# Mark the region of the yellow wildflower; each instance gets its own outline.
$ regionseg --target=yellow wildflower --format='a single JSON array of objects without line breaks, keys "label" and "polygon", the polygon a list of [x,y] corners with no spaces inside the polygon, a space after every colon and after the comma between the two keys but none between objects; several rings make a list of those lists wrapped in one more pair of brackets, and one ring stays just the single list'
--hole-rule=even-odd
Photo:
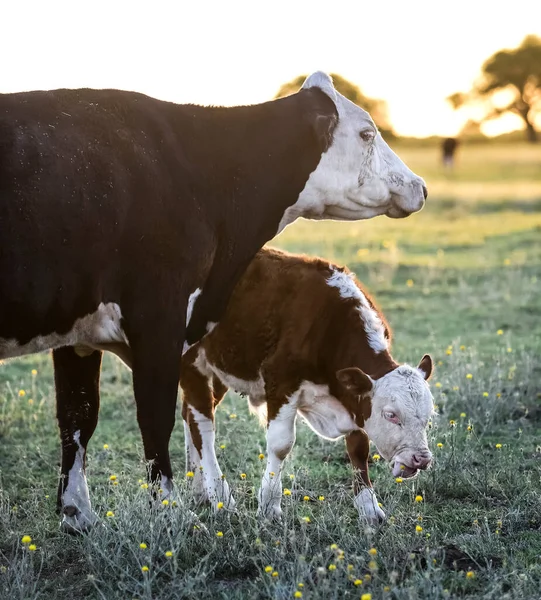
[{"label": "yellow wildflower", "polygon": [[310,501],[310,497],[306,495],[303,497],[304,502],[305,501]]},{"label": "yellow wildflower", "polygon": [[485,391],[484,393],[483,391],[483,397],[488,397],[489,395],[489,393]]},{"label": "yellow wildflower", "polygon": [[107,511],[106,516],[106,517],[110,518],[114,517],[114,512],[112,511]]},{"label": "yellow wildflower", "polygon": [[216,506],[217,509],[219,510],[223,509],[224,505],[224,503],[222,502],[218,502]]},{"label": "yellow wildflower", "polygon": [[406,283],[407,287],[413,287],[414,285],[414,281],[412,279],[408,279]]},{"label": "yellow wildflower", "polygon": [[28,550],[32,552],[37,550],[37,548],[35,544],[31,544],[28,546]]},{"label": "yellow wildflower", "polygon": [[218,531],[216,534],[216,536],[220,538],[223,537],[223,533],[222,531]]},{"label": "yellow wildflower", "polygon": [[442,386],[441,382],[436,382],[435,387],[437,388],[441,388]]},{"label": "yellow wildflower", "polygon": [[419,503],[422,502],[423,502],[423,498],[422,495],[416,495],[415,498],[415,502]]},{"label": "yellow wildflower", "polygon": [[291,490],[287,488],[285,488],[283,492],[284,495],[287,496],[291,496]]},{"label": "yellow wildflower", "polygon": [[141,568],[142,573],[143,572],[147,572],[149,571],[149,567],[147,565],[143,565]]},{"label": "yellow wildflower", "polygon": [[377,564],[375,560],[370,560],[368,564],[368,568],[372,571],[377,570]]},{"label": "yellow wildflower", "polygon": [[403,482],[403,478],[400,477],[396,477],[395,481],[397,482],[395,483],[401,483]]},{"label": "yellow wildflower", "polygon": [[273,571],[273,567],[269,565],[267,566],[266,566],[264,570],[265,570],[266,573],[271,573]]},{"label": "yellow wildflower", "polygon": [[501,443],[497,443],[495,446],[496,449],[500,449],[502,448],[502,444]]},{"label": "yellow wildflower", "polygon": [[376,556],[377,554],[377,549],[373,547],[369,549],[368,552],[371,556]]},{"label": "yellow wildflower", "polygon": [[461,351],[465,351],[466,347],[465,345],[461,345],[460,348]]},{"label": "yellow wildflower", "polygon": [[21,540],[22,543],[25,544],[29,544],[32,540],[31,536],[27,535],[24,535]]},{"label": "yellow wildflower", "polygon": [[18,393],[19,397],[24,397],[26,394],[25,390],[20,389]]},{"label": "yellow wildflower", "polygon": [[165,557],[167,558],[171,558],[173,556],[173,552],[169,550],[165,552]]},{"label": "yellow wildflower", "polygon": [[295,590],[294,597],[297,598],[302,598],[302,592],[298,590],[296,592]]},{"label": "yellow wildflower", "polygon": [[466,418],[466,416],[467,416],[465,412],[461,412],[463,413],[460,413],[460,417],[462,418]]},{"label": "yellow wildflower", "polygon": [[165,499],[162,501],[162,505],[167,506],[169,505],[169,500]]},{"label": "yellow wildflower", "polygon": [[194,477],[194,473],[193,471],[189,471],[186,473],[186,477],[188,478],[192,478]]},{"label": "yellow wildflower", "polygon": [[452,354],[452,348],[451,350],[450,348],[446,350],[446,355],[451,356]]},{"label": "yellow wildflower", "polygon": [[466,574],[466,578],[471,579],[473,579],[475,577],[475,573],[472,571],[468,571]]},{"label": "yellow wildflower", "polygon": [[265,458],[264,454],[262,453],[261,452],[258,456],[259,459],[262,460]]},{"label": "yellow wildflower", "polygon": [[329,571],[333,571],[336,570],[336,565],[334,564],[330,564],[328,568]]},{"label": "yellow wildflower", "polygon": [[504,333],[502,329],[498,329],[500,330],[497,330],[497,335],[503,335],[503,333]]},{"label": "yellow wildflower", "polygon": [[372,598],[372,597],[371,593],[366,593],[361,595],[361,600],[371,600]]},{"label": "yellow wildflower", "polygon": [[114,475],[110,475],[109,479],[110,481],[114,481],[117,480],[117,476],[113,474]]},{"label": "yellow wildflower", "polygon": [[278,575],[279,575],[277,571],[273,571],[271,575],[274,578],[278,577]]},{"label": "yellow wildflower", "polygon": [[220,446],[220,450],[221,448],[222,450],[226,448],[226,445],[225,444],[221,444]]},{"label": "yellow wildflower", "polygon": [[382,457],[378,454],[374,454],[373,457],[372,457],[375,462],[379,461],[381,458]]},{"label": "yellow wildflower", "polygon": [[466,373],[466,378],[471,380],[473,377],[474,376],[470,373],[468,373],[467,375]]},{"label": "yellow wildflower", "polygon": [[244,480],[246,479],[246,473],[241,473],[240,476],[241,479]]},{"label": "yellow wildflower", "polygon": [[142,541],[139,545],[140,549],[147,549],[147,544],[143,542]]},{"label": "yellow wildflower", "polygon": [[34,377],[35,376],[38,374],[38,371],[35,369],[32,369],[31,373]]},{"label": "yellow wildflower", "polygon": [[309,523],[311,522],[310,517],[306,516],[304,517],[302,517],[302,519],[305,523]]},{"label": "yellow wildflower", "polygon": [[322,495],[320,495],[319,497],[318,495],[318,500],[320,501],[324,501],[325,499],[326,498]]},{"label": "yellow wildflower", "polygon": [[144,489],[148,489],[148,485],[147,483],[143,483],[142,485],[141,483],[141,488]]},{"label": "yellow wildflower", "polygon": [[109,449],[109,445],[107,444],[103,444],[103,448],[104,450],[108,450]]},{"label": "yellow wildflower", "polygon": [[353,582],[355,586],[359,586],[362,585],[363,581],[360,579],[355,579],[354,582]]},{"label": "yellow wildflower", "polygon": [[443,449],[444,444],[440,442],[438,442],[437,445],[437,447],[441,449],[442,447]]},{"label": "yellow wildflower", "polygon": [[237,415],[233,413],[229,415],[229,418],[232,419],[236,419],[237,417]]},{"label": "yellow wildflower", "polygon": [[422,526],[418,525],[416,525],[416,529],[415,527],[417,533],[419,533],[423,531],[423,530]]}]

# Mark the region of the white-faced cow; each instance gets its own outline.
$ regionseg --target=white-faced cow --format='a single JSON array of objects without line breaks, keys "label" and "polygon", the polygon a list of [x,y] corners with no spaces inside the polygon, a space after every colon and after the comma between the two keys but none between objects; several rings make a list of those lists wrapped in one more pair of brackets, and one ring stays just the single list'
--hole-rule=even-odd
[{"label": "white-faced cow", "polygon": [[85,452],[96,423],[99,400],[99,375],[102,350],[109,350],[123,356],[130,347],[134,394],[151,481],[159,481],[166,494],[173,488],[168,446],[173,426],[182,351],[199,340],[220,319],[235,284],[262,245],[300,215],[310,218],[365,219],[383,214],[401,218],[421,209],[427,194],[423,180],[411,172],[383,141],[369,115],[336,92],[328,75],[316,73],[309,77],[298,94],[256,106],[221,108],[171,104],[136,93],[113,90],[54,90],[0,95],[0,359],[53,349],[62,455],[58,502],[65,528],[84,529],[93,521],[84,471]]},{"label": "white-faced cow", "polygon": [[251,406],[264,414],[267,424],[267,463],[259,494],[259,513],[276,518],[280,513],[282,463],[294,445],[296,419],[299,414],[316,433],[325,438],[334,439],[344,436],[355,474],[355,503],[361,514],[374,524],[385,517],[373,492],[368,473],[369,438],[373,441],[381,455],[394,465],[393,474],[407,478],[428,467],[432,457],[427,444],[426,427],[433,410],[432,396],[426,381],[432,372],[432,360],[425,354],[417,368],[397,364],[390,355],[390,334],[384,319],[350,272],[320,259],[285,254],[275,250],[263,249],[256,256],[234,290],[227,309],[219,324],[183,357],[181,379],[188,469],[194,473],[195,494],[202,499],[234,507],[234,501],[217,462],[214,446],[214,410],[229,388],[248,395]]}]

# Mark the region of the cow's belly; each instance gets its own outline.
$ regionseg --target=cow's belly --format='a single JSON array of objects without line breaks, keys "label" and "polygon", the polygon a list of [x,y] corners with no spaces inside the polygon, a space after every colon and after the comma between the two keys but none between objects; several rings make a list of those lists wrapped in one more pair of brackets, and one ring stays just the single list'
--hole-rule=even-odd
[{"label": "cow's belly", "polygon": [[10,358],[49,350],[66,346],[73,346],[92,349],[117,344],[128,345],[128,341],[121,325],[122,316],[120,308],[116,303],[101,304],[95,312],[78,319],[74,323],[72,328],[66,333],[61,334],[55,333],[35,337],[25,344],[21,344],[15,339],[0,338],[0,358]]}]

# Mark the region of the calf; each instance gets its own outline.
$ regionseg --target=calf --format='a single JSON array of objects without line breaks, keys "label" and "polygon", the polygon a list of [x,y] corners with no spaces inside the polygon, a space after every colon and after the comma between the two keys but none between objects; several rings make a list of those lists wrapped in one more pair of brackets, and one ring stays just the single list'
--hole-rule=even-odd
[{"label": "calf", "polygon": [[427,445],[426,427],[433,410],[433,400],[426,381],[432,372],[432,359],[426,354],[417,368],[397,364],[390,355],[390,333],[384,319],[350,272],[320,259],[291,255],[270,248],[259,252],[234,290],[224,317],[216,327],[187,353],[182,362],[181,381],[188,469],[194,473],[195,492],[203,499],[233,507],[234,501],[216,459],[214,447],[214,410],[229,387],[248,396],[252,408],[265,414],[267,425],[267,463],[259,494],[259,514],[272,517],[280,517],[282,463],[294,445],[296,419],[299,414],[317,434],[329,440],[346,436],[347,449],[355,472],[355,505],[369,522],[377,522],[385,517],[377,502],[368,474],[369,439],[374,442],[380,454],[394,465],[393,474],[410,478],[429,466],[432,457]]},{"label": "calf", "polygon": [[369,115],[336,92],[329,76],[315,72],[295,95],[259,105],[227,108],[178,105],[131,92],[112,90],[55,90],[0,95],[0,359],[53,349],[62,455],[58,502],[65,528],[83,530],[93,522],[84,470],[86,449],[95,427],[99,405],[99,373],[103,349],[115,352],[132,364],[135,403],[151,480],[159,481],[167,496],[173,488],[168,445],[174,422],[182,350],[199,340],[222,315],[234,285],[261,246],[300,215],[310,218],[365,219],[382,214],[399,218],[421,209],[427,196],[423,180],[411,172],[383,141]]}]

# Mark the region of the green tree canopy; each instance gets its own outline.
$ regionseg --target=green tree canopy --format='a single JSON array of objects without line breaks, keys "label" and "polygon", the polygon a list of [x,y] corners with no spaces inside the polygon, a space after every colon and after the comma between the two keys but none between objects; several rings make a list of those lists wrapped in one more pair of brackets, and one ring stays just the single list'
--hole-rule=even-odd
[{"label": "green tree canopy", "polygon": [[[371,98],[363,94],[359,87],[340,75],[331,73],[335,88],[344,96],[354,103],[366,110],[371,116],[384,137],[394,137],[388,114],[387,105],[384,100]],[[278,91],[275,97],[278,98],[290,95],[298,91],[306,79],[307,75],[299,75],[299,76],[281,86]]]},{"label": "green tree canopy", "polygon": [[[534,35],[528,35],[523,41],[519,47],[511,50],[501,50],[493,55],[483,64],[481,76],[468,93],[458,92],[448,97],[448,101],[457,109],[467,104],[482,104],[485,109],[485,120],[496,118],[505,113],[513,113],[519,115],[525,123],[527,139],[532,142],[536,142],[539,138],[535,126],[535,117],[541,113],[541,38]],[[508,104],[502,107],[495,106],[493,101],[495,93],[502,90],[506,90],[512,92],[512,99]]]}]

